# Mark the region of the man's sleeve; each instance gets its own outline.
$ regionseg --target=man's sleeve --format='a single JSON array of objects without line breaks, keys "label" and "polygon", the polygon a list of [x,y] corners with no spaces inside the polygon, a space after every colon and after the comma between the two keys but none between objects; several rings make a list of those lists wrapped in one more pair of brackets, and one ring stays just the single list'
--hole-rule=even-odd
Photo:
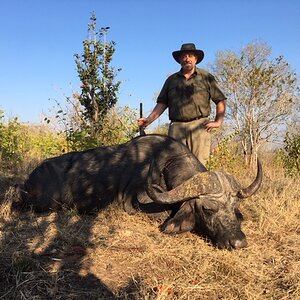
[{"label": "man's sleeve", "polygon": [[158,94],[157,101],[155,102],[159,103],[163,103],[167,105],[168,105],[168,80],[166,80],[161,90],[159,96]]},{"label": "man's sleeve", "polygon": [[216,80],[213,75],[209,74],[208,79],[209,86],[210,92],[210,96],[213,102],[217,104],[220,101],[228,99],[226,97],[220,89],[216,81]]}]

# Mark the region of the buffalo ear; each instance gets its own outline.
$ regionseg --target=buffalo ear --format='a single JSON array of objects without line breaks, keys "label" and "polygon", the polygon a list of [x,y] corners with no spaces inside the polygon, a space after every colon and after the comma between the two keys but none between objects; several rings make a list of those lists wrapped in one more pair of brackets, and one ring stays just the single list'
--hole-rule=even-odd
[{"label": "buffalo ear", "polygon": [[167,221],[161,226],[161,230],[165,233],[172,234],[190,231],[194,229],[196,221],[195,214],[195,201],[194,199],[185,202],[181,205],[178,211],[173,218],[172,218]]},{"label": "buffalo ear", "polygon": [[[145,204],[149,203],[153,203],[153,201],[148,195],[146,191],[147,190],[143,190],[143,191],[137,193],[137,198],[139,202],[140,203]],[[161,193],[165,192],[165,190],[160,185],[156,184],[152,184],[153,188],[156,192]]]}]

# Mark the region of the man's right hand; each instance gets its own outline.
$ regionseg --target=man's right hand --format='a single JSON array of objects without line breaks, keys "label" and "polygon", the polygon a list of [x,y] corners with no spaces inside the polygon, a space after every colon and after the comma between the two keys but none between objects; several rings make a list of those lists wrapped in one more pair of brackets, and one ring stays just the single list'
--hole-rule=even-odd
[{"label": "man's right hand", "polygon": [[144,128],[148,126],[149,125],[149,121],[148,119],[143,117],[144,118],[139,118],[138,121],[138,127],[140,128]]},{"label": "man's right hand", "polygon": [[138,119],[138,127],[140,128],[144,128],[148,126],[153,122],[164,112],[167,107],[167,105],[159,102],[160,103],[157,103],[153,110],[149,115],[147,118],[143,117]]}]

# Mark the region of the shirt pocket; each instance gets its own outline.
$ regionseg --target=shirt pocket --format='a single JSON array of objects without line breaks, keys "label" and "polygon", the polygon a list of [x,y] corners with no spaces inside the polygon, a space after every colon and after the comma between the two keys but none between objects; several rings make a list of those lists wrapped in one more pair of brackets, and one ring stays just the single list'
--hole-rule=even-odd
[{"label": "shirt pocket", "polygon": [[168,90],[167,95],[169,100],[172,99],[177,98],[178,96],[178,89],[176,85],[173,85],[169,87]]},{"label": "shirt pocket", "polygon": [[205,87],[201,86],[196,86],[194,95],[193,96],[194,99],[193,99],[195,103],[200,104],[204,104],[205,102],[209,102],[210,98],[210,96],[209,92]]}]

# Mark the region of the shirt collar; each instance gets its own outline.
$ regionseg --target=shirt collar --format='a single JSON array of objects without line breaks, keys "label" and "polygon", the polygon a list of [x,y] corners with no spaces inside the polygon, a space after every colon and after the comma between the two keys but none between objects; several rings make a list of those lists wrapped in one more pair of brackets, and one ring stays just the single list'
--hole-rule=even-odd
[{"label": "shirt collar", "polygon": [[[193,74],[190,76],[192,77],[197,75],[198,73],[198,68],[196,67]],[[182,73],[182,69],[181,69],[175,74],[178,74],[180,76],[184,76],[183,71]]]}]

